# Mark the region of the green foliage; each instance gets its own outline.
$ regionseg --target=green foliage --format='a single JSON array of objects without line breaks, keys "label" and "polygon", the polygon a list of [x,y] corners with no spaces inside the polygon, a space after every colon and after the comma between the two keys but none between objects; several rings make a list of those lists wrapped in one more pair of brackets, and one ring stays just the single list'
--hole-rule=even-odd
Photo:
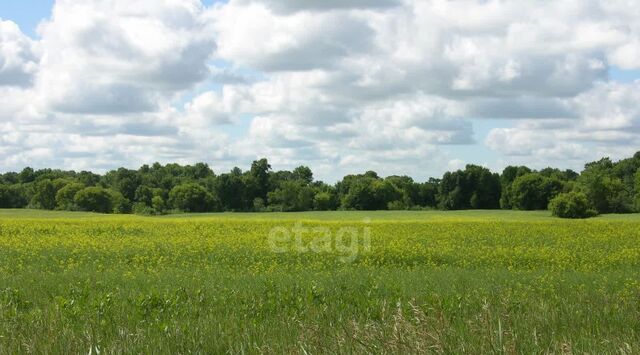
[{"label": "green foliage", "polygon": [[550,200],[558,194],[562,192],[564,188],[564,183],[556,178],[550,178],[538,173],[529,173],[524,175],[520,176],[515,179],[510,187],[510,198],[513,208],[524,210],[546,210]]},{"label": "green foliage", "polygon": [[439,186],[439,193],[438,195],[440,208],[447,210],[478,209],[495,209],[499,208],[500,202],[501,184],[499,174],[493,174],[486,168],[474,165],[467,165],[465,170],[459,170],[455,172],[446,172]]},{"label": "green foliage", "polygon": [[599,161],[587,164],[584,169],[578,180],[580,190],[584,192],[599,213],[626,213],[633,211],[633,188],[623,182],[630,179],[624,176],[617,176],[614,173],[616,165],[609,158],[604,158]]},{"label": "green foliage", "polygon": [[525,166],[507,166],[503,171],[501,178],[502,192],[500,200],[500,205],[502,209],[514,209],[513,203],[512,192],[511,186],[516,178],[531,173],[532,171],[531,169]]},{"label": "green foliage", "polygon": [[306,166],[302,166],[295,168],[293,171],[293,178],[302,182],[307,185],[312,183],[313,179],[313,174],[310,168]]},{"label": "green foliage", "polygon": [[591,205],[586,195],[580,192],[571,192],[567,193],[562,193],[553,198],[549,204],[549,209],[554,216],[562,218],[580,219],[592,217],[597,215],[596,210]]},{"label": "green foliage", "polygon": [[287,212],[312,210],[314,201],[315,193],[313,189],[305,184],[303,181],[295,180],[297,181],[284,181],[274,192],[269,192],[268,197],[269,204],[273,210]]},{"label": "green foliage", "polygon": [[72,182],[61,188],[56,194],[55,198],[58,209],[63,210],[74,210],[78,209],[75,203],[74,199],[76,194],[80,191],[85,188],[85,185],[81,183],[74,183]]},{"label": "green foliage", "polygon": [[253,190],[256,195],[252,197],[258,197],[262,198],[266,200],[269,189],[269,174],[271,167],[266,159],[263,158],[252,163],[249,175],[250,181],[249,185],[253,185]]},{"label": "green foliage", "polygon": [[112,213],[114,210],[113,195],[111,191],[101,187],[88,187],[78,191],[74,197],[74,203],[80,210],[93,212],[106,213]]},{"label": "green foliage", "polygon": [[[249,209],[247,188],[241,172],[237,169],[228,174],[221,174],[215,181],[214,190],[216,194],[221,200],[223,209],[227,211],[244,211]],[[264,198],[261,198],[264,202]]]},{"label": "green foliage", "polygon": [[635,211],[640,211],[640,167],[635,174],[634,178],[635,204]]},{"label": "green foliage", "polygon": [[40,181],[35,184],[35,193],[31,200],[31,205],[36,208],[51,210],[56,209],[56,197],[57,191],[52,181],[48,179],[45,179]]},{"label": "green foliage", "polygon": [[524,166],[507,166],[500,176],[481,166],[468,165],[462,170],[445,173],[441,179],[431,178],[424,182],[418,182],[407,176],[394,175],[383,178],[373,171],[346,176],[334,185],[314,180],[313,172],[306,166],[300,166],[292,170],[273,171],[267,159],[255,160],[247,172],[235,167],[230,172],[216,175],[207,164],[199,163],[194,165],[160,164],[144,165],[137,170],[121,168],[110,171],[102,176],[85,171],[81,172],[26,168],[19,172],[0,173],[0,208],[23,208],[28,205],[34,208],[72,210],[89,208],[77,206],[74,196],[85,187],[99,187],[110,191],[111,209],[116,213],[162,214],[168,211],[198,212],[223,211],[249,212],[254,211],[373,210],[401,209],[414,210],[431,209],[454,210],[477,209],[498,209],[545,210],[551,199],[561,192],[582,191],[599,213],[623,213],[640,211],[640,152],[632,157],[615,162],[608,158],[586,164],[581,174],[568,170],[546,168],[536,171]]},{"label": "green foliage", "polygon": [[123,194],[118,191],[112,190],[108,190],[111,195],[111,199],[112,203],[113,213],[124,214],[131,212],[131,204],[130,200],[123,196]]},{"label": "green foliage", "polygon": [[314,197],[314,209],[318,211],[323,211],[336,210],[338,202],[336,196],[329,192],[318,192]]},{"label": "green foliage", "polygon": [[13,185],[0,185],[0,208],[23,208],[27,206],[29,199],[27,190],[23,184],[18,183]]},{"label": "green foliage", "polygon": [[215,211],[220,209],[219,201],[212,194],[199,184],[191,183],[186,183],[173,188],[169,194],[169,202],[176,209],[187,212],[208,212]]},{"label": "green foliage", "polygon": [[165,200],[160,196],[154,196],[151,201],[151,206],[156,214],[160,214],[164,213],[167,208],[167,206]]},{"label": "green foliage", "polygon": [[155,214],[155,210],[153,208],[142,202],[134,202],[132,206],[132,212],[137,215],[153,215]]},{"label": "green foliage", "polygon": [[360,176],[356,176],[351,179],[346,180],[351,177],[346,177],[344,183],[349,185],[348,186],[345,193],[342,198],[341,204],[344,209],[367,210],[372,210],[381,209],[377,204],[373,189],[373,184],[378,178],[362,175]]}]

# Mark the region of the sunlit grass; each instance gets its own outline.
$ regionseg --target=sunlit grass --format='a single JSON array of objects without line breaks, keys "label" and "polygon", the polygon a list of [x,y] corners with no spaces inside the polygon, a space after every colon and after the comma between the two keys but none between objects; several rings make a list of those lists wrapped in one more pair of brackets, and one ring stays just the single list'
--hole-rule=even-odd
[{"label": "sunlit grass", "polygon": [[[287,214],[236,214],[182,215],[159,217],[120,216],[32,211],[0,211],[0,353],[87,353],[92,349],[107,353],[221,353],[306,353],[404,353],[427,352],[460,353],[542,353],[549,352],[630,353],[640,351],[640,220],[637,215],[608,216],[578,221],[558,220],[543,212],[483,211],[449,212],[339,212]],[[269,238],[272,229],[307,228],[300,241],[305,248],[318,237],[317,228],[324,228],[331,233],[331,246],[322,252],[298,251],[293,237],[283,252],[275,252]],[[371,248],[364,248],[360,240],[349,249],[338,249],[335,235],[344,228],[371,235]]]}]

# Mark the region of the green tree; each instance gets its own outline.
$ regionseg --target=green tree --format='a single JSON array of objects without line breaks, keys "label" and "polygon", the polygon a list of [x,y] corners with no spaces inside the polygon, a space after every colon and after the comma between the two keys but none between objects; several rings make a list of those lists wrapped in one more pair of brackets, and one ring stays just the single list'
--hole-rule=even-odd
[{"label": "green tree", "polygon": [[214,184],[214,188],[213,190],[220,199],[223,209],[227,211],[244,211],[249,209],[246,187],[242,174],[239,169],[235,169],[227,174],[222,174],[215,179]]},{"label": "green tree", "polygon": [[169,200],[171,205],[176,209],[187,212],[209,212],[219,210],[219,202],[212,194],[199,184],[193,183],[186,183],[173,188],[169,194]]},{"label": "green tree", "polygon": [[512,200],[512,190],[511,186],[516,178],[531,173],[532,171],[531,169],[525,166],[508,166],[504,169],[500,179],[501,179],[502,191],[500,201],[500,207],[504,209],[510,209],[514,208]]},{"label": "green tree", "polygon": [[419,184],[419,189],[418,194],[419,200],[415,202],[422,207],[429,207],[436,208],[438,204],[438,195],[440,180],[431,177],[428,181],[421,184]]},{"label": "green tree", "polygon": [[438,199],[440,208],[447,210],[458,210],[474,208],[477,209],[498,209],[500,204],[501,184],[499,175],[491,173],[487,168],[475,165],[467,165],[465,170],[459,170],[455,172],[449,172],[445,173],[439,185]]},{"label": "green tree", "polygon": [[[367,176],[360,176],[355,178],[347,177],[343,180],[345,185],[348,185],[346,191],[341,200],[342,208],[349,210],[373,210],[377,209],[376,202],[376,197],[373,188],[373,182],[377,179]],[[346,186],[342,186],[343,189]]]},{"label": "green tree", "polygon": [[131,201],[125,197],[121,192],[111,189],[107,191],[111,194],[112,207],[114,213],[123,214],[131,212]]},{"label": "green tree", "polygon": [[151,206],[153,197],[154,197],[154,189],[148,186],[144,185],[141,185],[137,187],[137,188],[134,195],[134,199],[136,202],[140,202],[146,205],[147,206]]},{"label": "green tree", "polygon": [[295,168],[292,175],[294,179],[299,180],[308,185],[312,183],[313,181],[313,174],[310,168],[305,166],[300,166],[296,168]]},{"label": "green tree", "polygon": [[338,204],[337,199],[335,195],[326,191],[322,191],[317,193],[314,197],[314,209],[320,211],[324,211],[335,210]]},{"label": "green tree", "polygon": [[88,187],[77,192],[74,198],[74,203],[82,210],[103,213],[113,213],[113,208],[112,193],[107,189],[100,187]]},{"label": "green tree", "polygon": [[42,209],[51,210],[55,209],[56,205],[56,195],[57,191],[52,181],[48,179],[45,179],[40,181],[35,184],[35,193],[31,200],[31,205],[36,208]]},{"label": "green tree", "polygon": [[620,177],[615,176],[614,171],[615,164],[608,158],[604,158],[598,161],[586,164],[584,170],[578,179],[578,188],[585,193],[595,208],[599,213],[625,213],[633,210],[633,189],[623,182]]},{"label": "green tree", "polygon": [[57,192],[55,197],[57,208],[63,210],[76,210],[77,208],[74,198],[77,193],[81,190],[85,188],[84,184],[75,182],[77,183],[70,183],[63,187]]},{"label": "green tree", "polygon": [[264,198],[262,199],[267,200],[267,195],[269,191],[269,174],[271,167],[268,162],[267,159],[263,158],[252,163],[249,175],[255,185],[255,192],[251,197],[251,201],[256,197]]},{"label": "green tree", "polygon": [[511,186],[511,200],[513,208],[521,210],[543,210],[547,209],[550,200],[564,190],[564,183],[556,178],[549,178],[537,173],[529,173],[516,178]]},{"label": "green tree", "polygon": [[36,176],[34,171],[35,170],[30,167],[25,167],[18,175],[18,179],[20,183],[24,184],[29,183],[35,181]]},{"label": "green tree", "polygon": [[166,209],[166,203],[162,197],[160,196],[155,196],[152,198],[151,205],[152,207],[156,214],[163,214]]},{"label": "green tree", "polygon": [[634,180],[635,192],[635,211],[640,211],[640,167],[636,172]]},{"label": "green tree", "polygon": [[108,172],[104,177],[103,180],[103,184],[120,193],[128,200],[131,201],[135,201],[135,194],[138,186],[142,183],[137,171],[123,168]]},{"label": "green tree", "polygon": [[268,201],[271,208],[274,209],[286,212],[293,211],[302,211],[311,210],[313,207],[315,192],[312,187],[307,186],[302,180],[297,180],[293,181],[285,181],[281,183],[281,186],[274,191],[268,193]]},{"label": "green tree", "polygon": [[28,204],[29,198],[29,194],[27,189],[24,184],[17,183],[19,184],[7,185],[0,185],[0,208],[25,208]]},{"label": "green tree", "polygon": [[16,208],[14,205],[14,192],[11,186],[0,184],[0,208]]}]

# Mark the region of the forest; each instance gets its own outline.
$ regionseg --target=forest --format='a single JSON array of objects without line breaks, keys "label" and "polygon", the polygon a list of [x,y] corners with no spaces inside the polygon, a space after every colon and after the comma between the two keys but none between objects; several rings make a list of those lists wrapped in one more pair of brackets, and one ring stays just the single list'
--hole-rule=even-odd
[{"label": "forest", "polygon": [[347,176],[333,185],[315,180],[311,169],[303,165],[291,171],[274,171],[266,158],[254,161],[249,170],[244,171],[237,167],[226,173],[217,174],[205,163],[182,166],[178,164],[162,164],[144,165],[136,170],[120,168],[101,175],[86,171],[77,172],[52,169],[35,170],[28,167],[19,172],[8,172],[0,175],[0,208],[26,208],[52,210],[87,211],[103,213],[131,213],[149,215],[188,212],[278,212],[344,210],[418,210],[429,209],[452,210],[481,209],[550,210],[555,216],[569,218],[585,218],[599,214],[640,212],[640,151],[632,157],[615,162],[606,157],[586,164],[582,172],[552,168],[536,170],[523,166],[508,166],[499,174],[481,166],[468,165],[462,170],[447,172],[441,177],[419,182],[408,176],[394,176],[382,177],[373,171]]}]

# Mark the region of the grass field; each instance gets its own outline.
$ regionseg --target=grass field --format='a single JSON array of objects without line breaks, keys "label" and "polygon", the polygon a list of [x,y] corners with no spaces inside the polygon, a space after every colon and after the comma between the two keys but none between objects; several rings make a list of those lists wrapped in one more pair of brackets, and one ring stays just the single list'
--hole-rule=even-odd
[{"label": "grass field", "polygon": [[82,213],[0,210],[0,354],[33,353],[377,353],[640,353],[640,215],[607,216],[577,221],[554,219],[546,212],[476,211],[454,212],[342,212],[279,214],[219,214],[152,217],[110,216]]}]

